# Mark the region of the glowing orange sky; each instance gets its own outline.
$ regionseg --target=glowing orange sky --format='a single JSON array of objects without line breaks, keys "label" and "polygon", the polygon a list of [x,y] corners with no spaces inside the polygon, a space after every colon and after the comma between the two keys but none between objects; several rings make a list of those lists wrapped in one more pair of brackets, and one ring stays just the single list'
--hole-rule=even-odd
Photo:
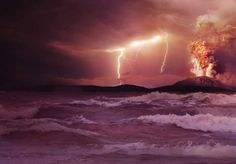
[{"label": "glowing orange sky", "polygon": [[[169,33],[169,51],[166,60],[166,66],[164,72],[160,73],[164,54],[166,50],[164,41],[154,45],[148,45],[143,48],[131,49],[127,51],[125,56],[122,60],[122,69],[121,71],[123,83],[129,83],[153,87],[173,83],[178,80],[191,76],[191,66],[188,45],[195,37],[195,25],[197,17],[203,14],[212,13],[217,15],[221,19],[221,23],[229,22],[235,26],[234,18],[236,9],[236,2],[233,0],[221,1],[223,0],[213,0],[209,1],[203,0],[146,0],[138,1],[128,0],[124,1],[116,0],[87,1],[81,0],[76,1],[72,0],[62,0],[54,2],[45,1],[35,2],[34,5],[26,1],[21,2],[14,0],[14,6],[8,1],[3,2],[1,6],[1,26],[0,31],[2,47],[4,47],[1,58],[1,69],[0,74],[2,78],[2,84],[46,84],[51,83],[84,84],[113,85],[117,85],[117,55],[108,54],[104,49],[122,47],[130,44],[131,41],[139,40],[143,40],[164,32]],[[227,77],[222,80],[229,81],[234,82],[234,75],[236,71],[235,46],[230,51],[219,49],[219,58],[223,54],[229,53],[229,55],[222,57],[222,61],[226,62],[226,71]]]}]

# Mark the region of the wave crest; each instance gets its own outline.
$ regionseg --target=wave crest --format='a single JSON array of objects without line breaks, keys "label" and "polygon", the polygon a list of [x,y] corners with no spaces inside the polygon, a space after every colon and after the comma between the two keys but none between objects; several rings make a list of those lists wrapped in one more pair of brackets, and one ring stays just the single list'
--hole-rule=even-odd
[{"label": "wave crest", "polygon": [[145,154],[152,155],[173,156],[193,156],[202,157],[221,158],[226,157],[231,158],[235,158],[236,156],[236,146],[218,144],[212,145],[202,144],[204,145],[194,145],[190,144],[185,146],[181,146],[169,147],[170,146],[159,147],[158,145],[152,144],[146,144],[142,142],[139,142],[135,143],[124,144],[110,145],[105,145],[102,153],[112,153],[116,152],[123,153],[130,155],[138,155]]},{"label": "wave crest", "polygon": [[174,124],[179,127],[187,129],[197,130],[206,131],[210,131],[215,132],[213,131],[232,132],[236,132],[236,119],[235,117],[215,116],[214,116],[210,114],[202,114],[194,115],[192,116],[188,114],[180,116],[181,115],[168,114],[170,115],[162,115],[158,114],[156,115],[152,115],[142,116],[138,117],[138,120],[140,120],[144,122],[153,122],[159,124]]},{"label": "wave crest", "polygon": [[78,104],[79,105],[87,105],[89,106],[94,105],[108,107],[116,107],[124,105],[146,104],[162,106],[184,106],[188,107],[201,106],[212,104],[210,105],[216,105],[220,106],[225,105],[229,106],[230,105],[236,105],[236,94],[232,95],[220,94],[202,93],[180,94],[174,94],[164,93],[155,92],[147,94],[140,96],[129,97],[121,98],[99,97],[91,99],[85,100],[75,100],[69,103],[69,104],[74,105]]}]

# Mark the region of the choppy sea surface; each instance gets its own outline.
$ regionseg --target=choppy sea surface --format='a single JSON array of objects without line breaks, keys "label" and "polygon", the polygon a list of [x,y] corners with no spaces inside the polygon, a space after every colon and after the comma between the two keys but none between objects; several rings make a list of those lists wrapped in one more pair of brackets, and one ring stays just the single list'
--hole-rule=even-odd
[{"label": "choppy sea surface", "polygon": [[137,164],[142,163],[185,164],[211,163],[215,164],[220,163],[236,163],[236,95],[199,93],[185,94],[173,94],[156,92],[142,95],[130,94],[126,95],[125,93],[119,95],[111,94],[74,94],[52,93],[16,92],[0,92],[0,164],[76,164],[80,163],[89,164],[114,164],[118,163]]}]

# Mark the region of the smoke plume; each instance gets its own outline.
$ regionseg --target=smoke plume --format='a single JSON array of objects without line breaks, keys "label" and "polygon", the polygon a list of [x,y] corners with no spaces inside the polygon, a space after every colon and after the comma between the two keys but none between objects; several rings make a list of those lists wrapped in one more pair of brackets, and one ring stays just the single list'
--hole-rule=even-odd
[{"label": "smoke plume", "polygon": [[217,15],[209,14],[205,14],[207,15],[202,15],[197,18],[196,27],[196,39],[190,43],[190,52],[192,56],[192,60],[193,66],[191,72],[197,76],[201,76],[216,77],[216,75],[224,73],[224,63],[216,57],[216,51],[220,49],[225,49],[229,48],[233,46],[236,39],[236,27],[230,24],[226,23],[222,24],[221,18]]}]

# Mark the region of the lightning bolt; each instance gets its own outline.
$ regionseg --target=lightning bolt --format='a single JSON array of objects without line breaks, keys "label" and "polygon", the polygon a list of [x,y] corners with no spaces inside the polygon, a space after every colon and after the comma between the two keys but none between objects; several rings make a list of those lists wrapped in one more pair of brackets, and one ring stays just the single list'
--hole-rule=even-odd
[{"label": "lightning bolt", "polygon": [[[118,61],[117,66],[117,77],[120,81],[121,75],[120,71],[121,67],[121,60],[125,52],[123,51],[125,50],[120,50],[120,53],[117,60]],[[121,84],[121,81],[120,82]]]},{"label": "lightning bolt", "polygon": [[152,38],[148,40],[134,41],[130,44],[130,47],[134,48],[137,47],[152,43],[155,43],[161,40],[161,36],[157,35],[158,36],[155,36]]},{"label": "lightning bolt", "polygon": [[115,49],[108,49],[107,52],[119,52],[119,54],[117,60],[117,78],[120,82],[120,84],[122,84],[121,77],[121,60],[125,53],[125,50],[127,49],[123,48],[119,48]]},{"label": "lightning bolt", "polygon": [[165,45],[166,47],[163,61],[161,66],[160,73],[163,73],[166,63],[166,61],[169,49],[168,37],[168,33],[165,33],[165,35],[164,39]]},{"label": "lightning bolt", "polygon": [[[122,84],[121,77],[121,61],[125,54],[126,49],[131,48],[139,48],[139,49],[136,55],[137,55],[140,50],[141,47],[150,44],[154,44],[158,42],[162,39],[162,36],[158,35],[156,35],[150,39],[144,40],[138,40],[131,42],[129,46],[127,48],[123,48],[107,49],[106,52],[112,53],[116,52],[120,52],[119,53],[117,60],[117,78],[120,82],[120,84]],[[164,41],[166,45],[166,50],[164,55],[164,59],[161,68],[161,73],[163,72],[165,65],[168,52],[169,47],[168,42],[168,35],[166,32],[164,39]]]}]

